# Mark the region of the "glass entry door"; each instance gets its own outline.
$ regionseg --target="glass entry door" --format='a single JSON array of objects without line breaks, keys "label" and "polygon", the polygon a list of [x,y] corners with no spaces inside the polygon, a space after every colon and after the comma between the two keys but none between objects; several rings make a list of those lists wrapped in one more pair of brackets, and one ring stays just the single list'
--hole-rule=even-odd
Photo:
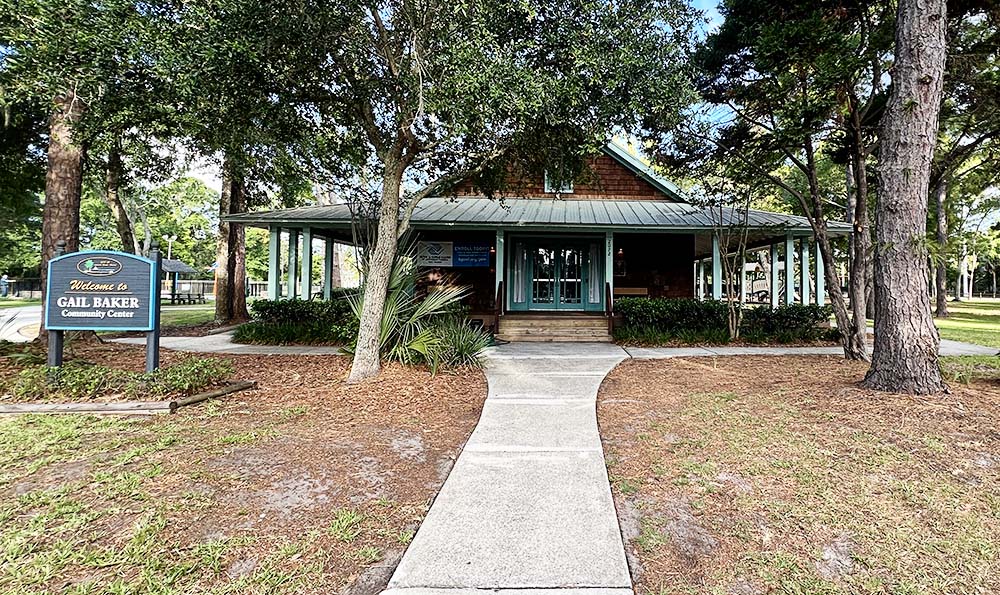
[{"label": "glass entry door", "polygon": [[603,310],[603,262],[595,262],[602,254],[596,241],[565,241],[525,240],[515,242],[513,258],[510,264],[511,287],[510,306],[512,310]]}]

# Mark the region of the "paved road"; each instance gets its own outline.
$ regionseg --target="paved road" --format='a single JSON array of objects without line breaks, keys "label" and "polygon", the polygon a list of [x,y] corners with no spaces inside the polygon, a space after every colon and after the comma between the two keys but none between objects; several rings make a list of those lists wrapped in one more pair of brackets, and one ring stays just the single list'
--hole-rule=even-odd
[{"label": "paved road", "polygon": [[0,308],[0,340],[16,342],[26,342],[35,339],[41,320],[41,306],[36,304],[9,308]]},{"label": "paved road", "polygon": [[557,591],[562,594],[632,595],[631,583],[598,433],[595,407],[597,390],[605,375],[627,355],[621,348],[609,344],[518,343],[491,349],[486,373],[490,390],[479,422],[427,516],[391,578],[386,595],[433,595],[487,589],[521,595]]}]

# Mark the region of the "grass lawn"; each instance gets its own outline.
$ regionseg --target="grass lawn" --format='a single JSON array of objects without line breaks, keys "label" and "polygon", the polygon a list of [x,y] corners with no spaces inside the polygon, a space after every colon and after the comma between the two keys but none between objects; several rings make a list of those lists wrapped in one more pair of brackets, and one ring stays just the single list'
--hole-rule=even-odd
[{"label": "grass lawn", "polygon": [[943,319],[935,319],[942,338],[961,341],[1000,348],[1000,300],[991,300],[979,299],[966,302],[949,302],[948,307],[950,317]]},{"label": "grass lawn", "polygon": [[0,298],[0,309],[6,308],[10,308],[33,305],[40,305],[41,301],[37,299],[4,298]]},{"label": "grass lawn", "polygon": [[[232,356],[238,378],[258,380],[260,388],[179,410],[179,414],[140,419],[69,415],[0,417],[0,593],[230,594],[337,593],[354,582],[391,571],[476,422],[487,391],[481,372],[430,375],[425,371],[390,365],[378,381],[348,388],[343,382],[350,361],[341,357]],[[103,359],[127,367],[141,367],[143,350],[109,345]]]},{"label": "grass lawn", "polygon": [[[977,380],[968,385],[953,382],[951,395],[924,397],[871,393],[856,386],[866,366],[832,357],[731,358],[627,362],[611,373],[599,393],[599,418],[609,471],[639,593],[938,594],[1000,592],[1000,407],[1000,382]],[[990,361],[948,360],[948,365],[987,368]]]},{"label": "grass lawn", "polygon": [[161,326],[196,326],[209,323],[214,320],[215,309],[214,308],[214,303],[182,306],[175,306],[163,305],[161,311]]}]

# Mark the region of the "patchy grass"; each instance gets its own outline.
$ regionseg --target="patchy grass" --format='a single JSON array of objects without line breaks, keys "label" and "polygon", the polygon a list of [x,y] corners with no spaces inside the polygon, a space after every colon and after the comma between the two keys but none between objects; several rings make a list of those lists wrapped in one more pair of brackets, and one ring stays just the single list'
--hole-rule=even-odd
[{"label": "patchy grass", "polygon": [[[183,409],[177,415],[138,419],[71,415],[51,416],[30,415],[0,418],[0,593],[135,594],[179,595],[190,593],[256,595],[341,592],[373,563],[393,563],[412,537],[448,466],[476,422],[486,390],[480,372],[433,376],[422,370],[389,365],[377,381],[356,387],[343,384],[350,361],[341,357],[232,356],[239,377],[257,379],[260,389]],[[141,365],[143,350],[107,346],[90,348],[86,356],[98,362],[113,359],[125,366]],[[397,445],[401,438],[411,447],[405,452]]]},{"label": "patchy grass", "polygon": [[1000,592],[1000,443],[996,430],[1000,417],[1000,384],[971,378],[968,385],[953,383],[951,395],[924,397],[871,393],[856,387],[865,365],[824,357],[742,357],[623,363],[602,385],[598,412],[611,477],[629,479],[612,482],[619,511],[635,511],[621,522],[632,527],[630,543],[640,593],[933,594]]},{"label": "patchy grass", "polygon": [[941,358],[941,365],[942,371],[947,381],[968,384],[974,381],[1000,381],[1000,356],[950,356]]},{"label": "patchy grass", "polygon": [[1000,300],[979,299],[965,302],[948,302],[949,318],[935,319],[942,338],[1000,348]]}]

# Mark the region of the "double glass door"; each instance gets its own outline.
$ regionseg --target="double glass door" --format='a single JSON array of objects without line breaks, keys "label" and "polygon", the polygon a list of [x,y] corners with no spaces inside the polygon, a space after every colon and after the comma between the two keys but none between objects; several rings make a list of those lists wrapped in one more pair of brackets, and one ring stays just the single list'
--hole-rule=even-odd
[{"label": "double glass door", "polygon": [[524,241],[515,243],[514,257],[511,272],[511,307],[515,310],[598,310],[602,308],[603,264],[598,242],[566,242]]}]

